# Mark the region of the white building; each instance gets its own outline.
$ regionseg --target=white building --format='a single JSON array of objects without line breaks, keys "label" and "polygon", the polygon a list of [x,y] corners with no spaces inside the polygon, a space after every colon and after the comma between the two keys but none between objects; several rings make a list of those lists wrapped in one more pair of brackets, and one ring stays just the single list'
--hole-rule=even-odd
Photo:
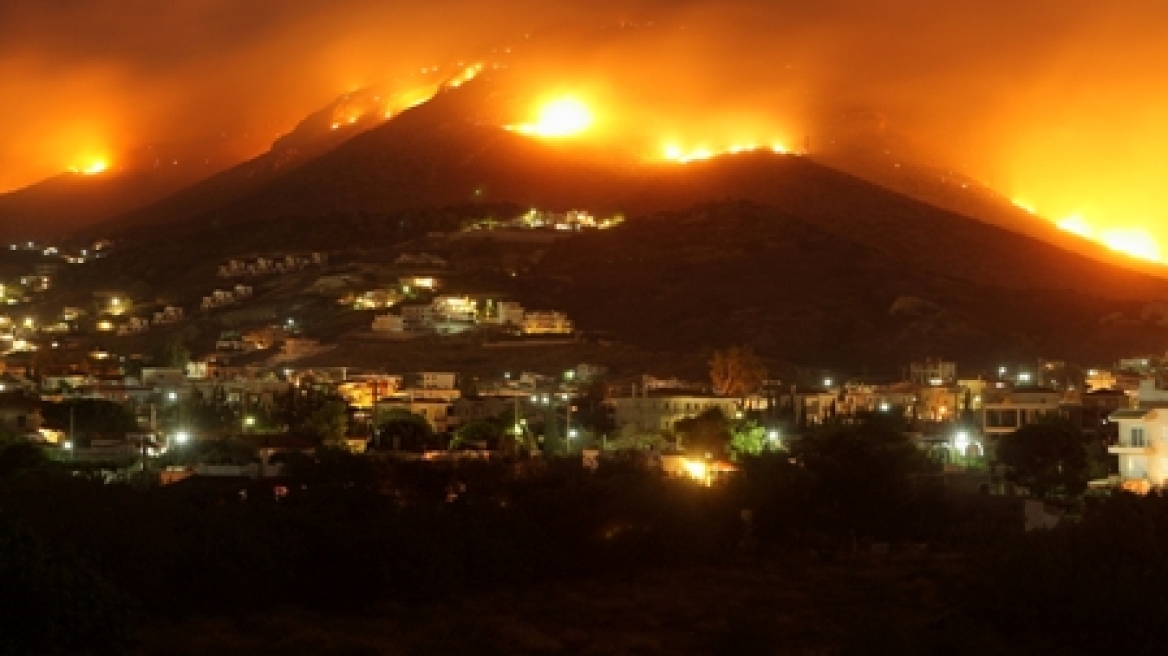
[{"label": "white building", "polygon": [[1123,487],[1144,493],[1151,487],[1163,487],[1168,479],[1168,409],[1161,408],[1123,409],[1113,412],[1108,420],[1119,424],[1119,442],[1108,449],[1109,453],[1119,456],[1119,474]]},{"label": "white building", "polygon": [[473,322],[477,316],[478,302],[465,296],[441,296],[434,300],[433,306],[435,314],[443,320],[454,321]]},{"label": "white building", "polygon": [[614,410],[614,417],[616,428],[625,435],[652,434],[665,430],[671,430],[677,421],[695,416],[712,408],[718,408],[729,417],[733,417],[738,410],[738,399],[707,394],[687,393],[655,393],[647,395],[622,397],[614,397],[609,400]]}]

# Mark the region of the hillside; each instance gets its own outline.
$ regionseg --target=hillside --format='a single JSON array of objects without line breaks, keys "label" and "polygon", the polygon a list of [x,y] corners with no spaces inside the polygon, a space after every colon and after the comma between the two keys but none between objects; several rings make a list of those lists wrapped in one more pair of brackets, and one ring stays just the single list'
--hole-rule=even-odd
[{"label": "hillside", "polygon": [[845,370],[897,372],[904,363],[931,355],[955,358],[965,367],[989,369],[999,362],[1029,361],[1040,356],[1082,362],[1110,361],[1125,353],[1160,350],[1168,334],[1168,328],[1142,319],[1143,304],[1099,299],[1078,292],[1011,288],[926,270],[857,241],[843,239],[795,215],[753,203],[721,203],[634,220],[617,230],[591,234],[556,245],[523,283],[521,297],[538,308],[564,308],[584,326],[613,333],[640,345],[694,355],[734,343],[751,344],[773,362],[796,364],[816,363]]},{"label": "hillside", "polygon": [[147,172],[112,172],[107,174],[90,176],[69,173],[56,176],[27,187],[0,195],[0,240],[39,240],[55,237],[110,218],[166,197],[192,181],[187,179],[175,178]]},{"label": "hillside", "polygon": [[[832,235],[867,247],[910,268],[982,284],[1025,289],[1073,290],[1109,298],[1152,299],[1168,297],[1168,281],[1108,264],[932,206],[818,164],[814,159],[755,152],[687,164],[631,164],[617,154],[574,143],[551,143],[534,140],[498,128],[512,103],[505,89],[485,80],[478,80],[457,90],[442,92],[436,98],[352,139],[320,157],[277,176],[215,209],[185,215],[171,205],[186,203],[186,194],[149,209],[140,219],[150,225],[178,218],[177,230],[200,230],[209,224],[229,233],[237,226],[256,221],[282,222],[288,230],[323,230],[328,217],[382,215],[451,205],[503,202],[548,209],[585,208],[597,213],[621,212],[632,215],[681,210],[698,203],[730,199],[755,201],[789,214]],[[142,227],[124,237],[150,242],[155,231]],[[189,207],[204,207],[192,198]]]}]

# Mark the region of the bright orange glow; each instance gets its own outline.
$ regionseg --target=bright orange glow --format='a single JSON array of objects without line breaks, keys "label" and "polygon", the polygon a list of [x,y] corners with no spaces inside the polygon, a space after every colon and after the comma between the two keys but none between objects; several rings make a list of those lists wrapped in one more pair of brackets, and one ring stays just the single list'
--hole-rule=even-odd
[{"label": "bright orange glow", "polygon": [[1012,202],[1015,206],[1023,210],[1032,215],[1037,214],[1037,209],[1033,205],[1028,202],[1024,200],[1018,199],[1013,199]]},{"label": "bright orange glow", "polygon": [[70,168],[71,172],[83,175],[97,175],[103,173],[108,170],[108,162],[104,159],[95,159],[86,165],[79,167],[75,166]]},{"label": "bright orange glow", "polygon": [[482,63],[476,63],[465,68],[446,83],[447,88],[457,88],[477,77],[484,67]]},{"label": "bright orange glow", "polygon": [[565,97],[551,101],[541,108],[537,122],[533,124],[524,124],[516,126],[508,126],[508,129],[528,135],[549,138],[560,138],[576,136],[588,129],[594,123],[592,114],[586,105],[577,99],[569,97]]},{"label": "bright orange glow", "polygon": [[1163,262],[1162,252],[1156,240],[1147,232],[1138,228],[1112,228],[1097,230],[1079,215],[1072,215],[1058,222],[1058,227],[1063,230],[1100,243],[1110,249],[1138,259],[1159,263]]},{"label": "bright orange glow", "polygon": [[[681,163],[706,160],[723,155],[733,155],[756,152],[762,149],[756,144],[752,142],[736,144],[717,150],[704,146],[688,150],[674,143],[670,143],[664,146],[663,155],[666,160]],[[786,147],[776,142],[769,147],[770,151],[776,154],[788,154]]]},{"label": "bright orange glow", "polygon": [[1102,242],[1111,249],[1121,252],[1136,258],[1148,260],[1154,262],[1162,262],[1161,254],[1158,244],[1146,231],[1139,229],[1113,229],[1102,232]]}]

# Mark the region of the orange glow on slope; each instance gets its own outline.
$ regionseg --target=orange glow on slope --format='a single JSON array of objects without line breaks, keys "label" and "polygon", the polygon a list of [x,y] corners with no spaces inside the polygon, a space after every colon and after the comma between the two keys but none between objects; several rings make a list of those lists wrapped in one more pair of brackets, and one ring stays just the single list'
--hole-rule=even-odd
[{"label": "orange glow on slope", "polygon": [[666,160],[681,163],[706,160],[719,156],[749,153],[768,150],[776,154],[789,154],[788,149],[780,143],[774,143],[768,147],[761,147],[751,141],[746,143],[736,144],[716,150],[704,146],[691,149],[684,148],[674,143],[670,143],[664,146],[662,154]]},{"label": "orange glow on slope", "polygon": [[108,162],[104,159],[96,159],[89,162],[87,165],[79,167],[75,166],[70,168],[70,171],[74,173],[88,176],[101,174],[108,170]]},{"label": "orange glow on slope", "polygon": [[1102,244],[1108,248],[1134,258],[1159,263],[1164,262],[1161,250],[1155,239],[1147,232],[1138,228],[1112,228],[1097,230],[1079,215],[1072,215],[1058,222],[1057,226],[1063,230]]},{"label": "orange glow on slope", "polygon": [[583,102],[571,97],[564,97],[549,102],[541,108],[537,122],[533,124],[523,124],[515,126],[507,126],[507,129],[531,136],[550,138],[560,138],[576,136],[585,131],[593,124],[593,117],[591,112]]}]

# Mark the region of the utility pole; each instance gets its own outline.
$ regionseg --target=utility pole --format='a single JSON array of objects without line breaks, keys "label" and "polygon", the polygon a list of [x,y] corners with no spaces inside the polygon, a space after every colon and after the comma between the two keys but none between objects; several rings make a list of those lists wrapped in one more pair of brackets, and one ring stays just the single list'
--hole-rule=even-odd
[{"label": "utility pole", "polygon": [[570,455],[571,440],[572,434],[571,424],[572,406],[572,400],[570,394],[565,394],[566,413],[565,430],[565,455]]},{"label": "utility pole", "polygon": [[75,403],[70,400],[69,409],[70,412],[69,417],[69,432],[70,460],[74,459],[74,454],[77,447],[75,439]]},{"label": "utility pole", "polygon": [[[147,466],[147,440],[145,435],[140,436],[141,464],[141,470],[145,474]],[[157,415],[156,410],[156,404],[151,401],[150,408],[150,434],[152,437],[156,430]]]}]

